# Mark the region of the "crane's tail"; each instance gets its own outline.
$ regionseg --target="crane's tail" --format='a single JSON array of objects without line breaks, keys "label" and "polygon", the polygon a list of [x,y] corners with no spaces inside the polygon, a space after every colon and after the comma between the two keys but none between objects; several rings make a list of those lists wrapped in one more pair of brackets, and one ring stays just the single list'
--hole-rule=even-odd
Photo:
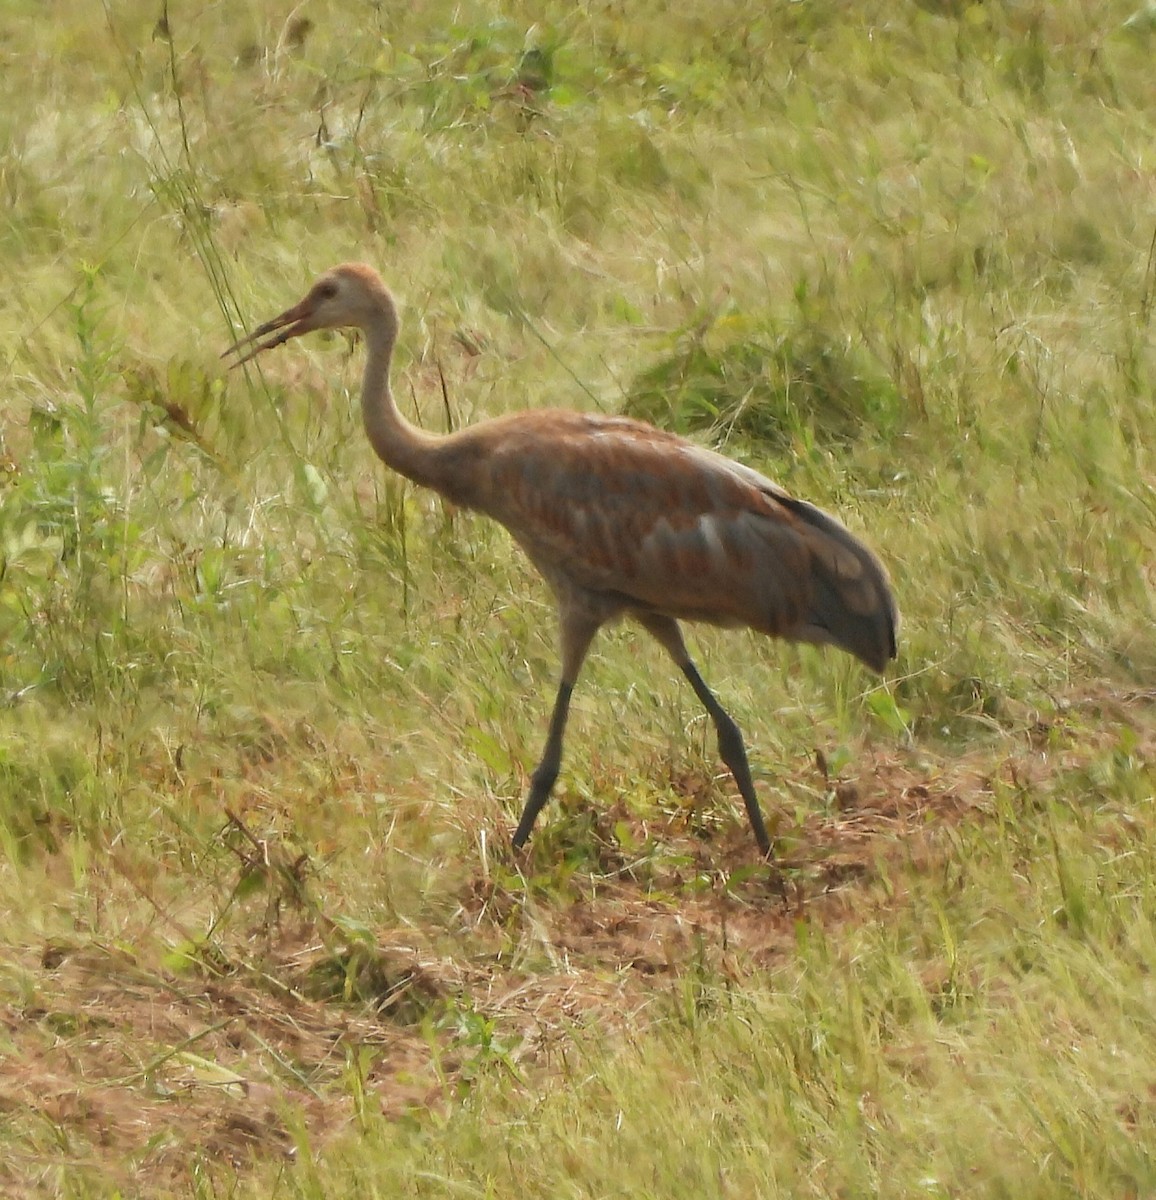
[{"label": "crane's tail", "polygon": [[812,559],[812,602],[799,627],[791,633],[799,640],[837,645],[854,655],[872,669],[883,673],[888,662],[896,656],[899,615],[886,570],[876,555],[837,520],[806,501],[777,497],[798,519]]}]

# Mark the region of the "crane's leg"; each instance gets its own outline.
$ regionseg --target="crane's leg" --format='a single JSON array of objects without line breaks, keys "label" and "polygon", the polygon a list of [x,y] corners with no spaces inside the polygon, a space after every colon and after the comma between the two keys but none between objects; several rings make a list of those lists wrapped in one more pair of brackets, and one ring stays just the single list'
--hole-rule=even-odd
[{"label": "crane's leg", "polygon": [[602,622],[588,613],[563,611],[561,619],[562,676],[555,702],[543,755],[531,778],[531,788],[513,840],[514,849],[520,848],[528,838],[538,815],[550,795],[560,769],[564,734],[567,722],[571,694],[593,638]]},{"label": "crane's leg", "polygon": [[772,856],[772,849],[755,791],[741,733],[736,723],[722,707],[701,677],[687,651],[677,622],[671,618],[648,614],[636,614],[641,623],[666,649],[684,674],[711,717],[717,731],[719,754],[734,778],[743,798],[750,823],[760,850],[767,857]]}]

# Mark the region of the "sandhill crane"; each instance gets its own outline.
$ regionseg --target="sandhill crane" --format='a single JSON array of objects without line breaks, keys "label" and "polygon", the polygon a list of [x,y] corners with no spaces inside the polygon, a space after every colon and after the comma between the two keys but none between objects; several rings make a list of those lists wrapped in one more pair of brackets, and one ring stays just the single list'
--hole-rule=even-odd
[{"label": "sandhill crane", "polygon": [[400,414],[390,389],[390,364],[400,325],[394,300],[378,274],[366,264],[343,264],[321,275],[301,301],[234,344],[222,357],[237,353],[234,366],[309,331],[346,327],[361,329],[368,349],[360,404],[368,440],[384,463],[420,485],[431,487],[455,504],[487,514],[506,527],[553,589],[559,611],[562,670],[543,755],[532,775],[529,794],[512,842],[517,849],[525,843],[558,775],[571,695],[593,637],[603,624],[622,615],[632,617],[657,639],[678,665],[715,724],[720,755],[736,781],[761,852],[772,854],[739,729],[706,685],[687,652],[678,622],[685,619],[723,626],[746,626],[773,637],[840,646],[880,673],[896,653],[897,611],[885,570],[875,555],[832,517],[745,466],[640,421],[554,409],[534,410],[495,418],[448,435],[432,435],[413,426]]}]

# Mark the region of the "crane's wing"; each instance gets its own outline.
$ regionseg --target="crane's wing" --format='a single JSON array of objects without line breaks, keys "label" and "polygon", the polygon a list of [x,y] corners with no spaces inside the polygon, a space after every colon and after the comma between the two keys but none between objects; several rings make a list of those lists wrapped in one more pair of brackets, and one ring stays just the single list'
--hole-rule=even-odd
[{"label": "crane's wing", "polygon": [[490,446],[486,510],[505,524],[543,573],[554,581],[621,598],[624,606],[723,625],[744,624],[774,636],[841,645],[880,671],[895,653],[896,608],[884,569],[872,552],[831,516],[789,494],[757,472],[675,436],[631,420],[551,412],[506,422],[505,436]]}]

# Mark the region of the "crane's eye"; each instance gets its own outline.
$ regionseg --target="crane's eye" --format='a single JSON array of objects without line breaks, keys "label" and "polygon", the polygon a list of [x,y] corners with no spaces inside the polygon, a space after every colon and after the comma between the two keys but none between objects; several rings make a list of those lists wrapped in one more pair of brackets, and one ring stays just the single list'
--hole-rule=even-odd
[{"label": "crane's eye", "polygon": [[336,295],[338,290],[337,284],[332,281],[327,281],[317,286],[316,295],[318,299],[324,301],[333,299]]}]

